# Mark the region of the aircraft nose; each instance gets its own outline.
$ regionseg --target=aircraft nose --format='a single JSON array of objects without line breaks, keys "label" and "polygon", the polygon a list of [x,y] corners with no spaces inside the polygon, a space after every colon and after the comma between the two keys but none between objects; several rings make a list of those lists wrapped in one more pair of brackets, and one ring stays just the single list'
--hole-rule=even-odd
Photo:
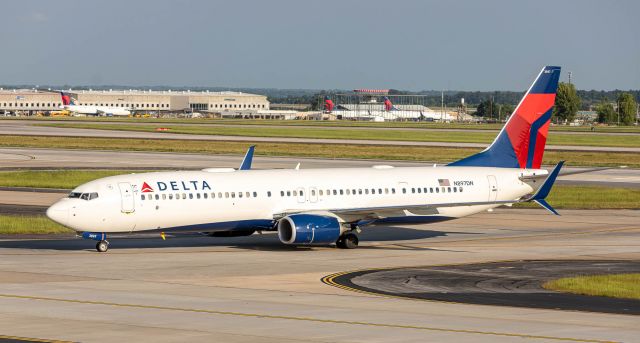
[{"label": "aircraft nose", "polygon": [[63,225],[67,224],[69,213],[69,209],[67,205],[60,202],[57,202],[48,208],[46,212],[47,217],[54,221]]}]

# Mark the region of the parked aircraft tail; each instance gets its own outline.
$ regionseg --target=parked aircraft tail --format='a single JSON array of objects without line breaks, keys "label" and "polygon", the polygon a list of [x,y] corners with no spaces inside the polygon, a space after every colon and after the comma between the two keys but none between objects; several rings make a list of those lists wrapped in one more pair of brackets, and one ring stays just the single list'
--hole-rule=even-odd
[{"label": "parked aircraft tail", "polygon": [[450,164],[452,166],[472,166],[518,168],[540,168],[542,160],[556,94],[561,67],[556,66],[546,66],[541,71],[512,114],[498,135],[490,146],[481,152]]},{"label": "parked aircraft tail", "polygon": [[75,105],[75,99],[73,98],[72,97],[70,93],[63,92],[61,91],[60,93],[62,101],[62,104],[66,106],[67,105]]}]

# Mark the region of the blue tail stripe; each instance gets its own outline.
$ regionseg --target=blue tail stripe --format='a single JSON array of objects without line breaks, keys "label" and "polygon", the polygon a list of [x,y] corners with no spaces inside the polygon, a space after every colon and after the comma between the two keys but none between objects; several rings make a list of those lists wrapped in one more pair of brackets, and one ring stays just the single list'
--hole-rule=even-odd
[{"label": "blue tail stripe", "polygon": [[549,109],[545,114],[532,123],[530,130],[530,134],[528,152],[526,166],[528,168],[532,168],[532,163],[533,163],[537,137],[539,129],[550,120],[552,113],[552,109]]}]

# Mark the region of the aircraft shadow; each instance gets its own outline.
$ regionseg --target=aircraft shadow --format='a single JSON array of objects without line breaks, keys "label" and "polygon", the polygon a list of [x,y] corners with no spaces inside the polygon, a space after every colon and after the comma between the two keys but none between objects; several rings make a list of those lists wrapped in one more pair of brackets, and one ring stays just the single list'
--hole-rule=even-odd
[{"label": "aircraft shadow", "polygon": [[[196,234],[167,235],[167,239],[163,240],[158,236],[143,235],[117,236],[108,238],[111,248],[116,249],[171,248],[190,247],[228,247],[251,250],[298,251],[302,249],[311,249],[315,247],[299,247],[283,245],[278,239],[276,234],[269,233],[261,235],[257,234],[244,237],[212,237]],[[95,241],[67,237],[61,238],[50,236],[44,239],[36,238],[20,239],[0,241],[0,248],[71,251],[76,250],[94,250]],[[362,242],[378,242],[401,241],[425,239],[446,236],[450,234],[469,234],[458,232],[449,232],[430,230],[422,230],[403,227],[378,227],[364,228],[359,236]]]}]

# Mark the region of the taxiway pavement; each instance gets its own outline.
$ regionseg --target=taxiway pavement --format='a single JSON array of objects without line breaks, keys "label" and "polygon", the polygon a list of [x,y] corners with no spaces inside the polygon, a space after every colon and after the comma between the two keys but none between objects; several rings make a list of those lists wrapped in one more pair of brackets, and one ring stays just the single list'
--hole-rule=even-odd
[{"label": "taxiway pavement", "polygon": [[355,292],[323,284],[320,278],[333,273],[370,268],[389,268],[405,266],[427,266],[512,260],[573,259],[638,261],[640,257],[640,211],[598,211],[566,210],[561,217],[549,215],[543,210],[501,209],[440,224],[393,228],[379,227],[363,231],[360,249],[342,250],[328,247],[294,248],[281,245],[273,233],[240,238],[213,238],[209,237],[112,239],[109,253],[95,253],[92,241],[67,239],[0,240],[0,335],[92,342],[103,341],[132,341],[165,342],[179,341],[278,342],[414,342],[437,341],[474,342],[567,342],[636,341],[640,335],[638,316],[600,313],[465,304],[392,298]]}]

